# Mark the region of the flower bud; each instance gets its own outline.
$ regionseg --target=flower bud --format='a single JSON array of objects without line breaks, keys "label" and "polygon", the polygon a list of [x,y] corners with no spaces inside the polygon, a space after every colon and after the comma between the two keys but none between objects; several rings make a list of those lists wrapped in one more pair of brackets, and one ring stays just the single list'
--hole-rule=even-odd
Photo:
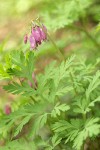
[{"label": "flower bud", "polygon": [[[35,23],[34,27],[31,28],[31,35],[29,36],[30,48],[32,50],[37,48],[38,46],[39,45],[44,41],[47,39],[47,29],[44,25],[40,26],[37,26]],[[24,43],[26,44],[28,40],[28,38],[27,33],[24,38]]]},{"label": "flower bud", "polygon": [[8,115],[11,113],[11,106],[7,104],[6,103],[4,110],[5,114]]},{"label": "flower bud", "polygon": [[24,43],[26,44],[28,40],[28,36],[27,33],[24,37]]}]

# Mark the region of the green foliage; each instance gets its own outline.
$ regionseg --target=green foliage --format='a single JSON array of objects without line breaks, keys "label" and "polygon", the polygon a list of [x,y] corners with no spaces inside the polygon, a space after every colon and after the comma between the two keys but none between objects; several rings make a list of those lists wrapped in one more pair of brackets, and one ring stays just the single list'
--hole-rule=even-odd
[{"label": "green foliage", "polygon": [[90,80],[90,83],[87,89],[86,90],[86,97],[88,100],[90,95],[93,91],[94,90],[100,85],[100,71],[98,71],[97,73],[96,71],[96,75],[92,78],[94,79]]},{"label": "green foliage", "polygon": [[[41,6],[43,7],[42,10],[41,14],[43,17],[43,19],[48,28],[49,28],[54,31],[60,28],[62,28],[67,25],[69,25],[76,21],[81,17],[86,15],[86,11],[85,11],[93,2],[93,0],[83,0],[85,1],[77,0],[63,0],[63,3],[62,0],[54,1],[53,0],[45,2],[45,5]],[[48,10],[47,8],[48,6]]]},{"label": "green foliage", "polygon": [[9,68],[7,72],[11,75],[13,75],[17,77],[22,77],[32,80],[32,75],[34,68],[34,53],[32,52],[29,53],[28,56],[24,56],[26,55],[24,53],[19,51],[20,52],[16,51],[14,52],[12,52],[11,57],[12,67],[10,69]]},{"label": "green foliage", "polygon": [[[84,130],[79,132],[76,138],[74,139],[74,143],[73,147],[77,148],[75,149],[80,149],[81,146],[83,142],[83,140],[86,140],[86,138],[91,137],[89,138],[96,136],[100,133],[100,124],[96,123],[99,121],[100,121],[100,119],[98,118],[93,119],[93,118],[89,120],[87,120],[86,124],[85,122]],[[72,137],[73,139],[73,136]]]},{"label": "green foliage", "polygon": [[57,117],[57,115],[60,116],[60,111],[64,112],[70,109],[70,107],[68,105],[64,104],[59,105],[59,104],[58,102],[51,113],[52,118],[53,117]]},{"label": "green foliage", "polygon": [[29,96],[33,95],[35,92],[28,84],[28,82],[23,82],[21,85],[15,82],[11,83],[13,84],[8,84],[7,86],[3,86],[5,87],[3,88],[9,92],[13,93],[14,94],[18,94],[22,93],[22,95]]},{"label": "green foliage", "polygon": [[[13,128],[12,134],[11,138],[16,137],[23,133],[24,128],[28,125],[29,129],[26,134],[31,138],[38,139],[38,135],[42,137],[42,132],[47,132],[44,130],[48,130],[48,125],[50,129],[49,133],[51,136],[43,137],[48,139],[46,143],[42,138],[41,142],[36,145],[37,148],[41,146],[47,150],[59,149],[60,145],[61,147],[63,141],[66,148],[66,143],[72,143],[72,147],[77,150],[80,150],[82,146],[87,139],[88,138],[93,138],[97,137],[100,133],[100,126],[99,122],[100,122],[99,116],[89,117],[89,113],[94,113],[95,108],[97,103],[100,102],[100,98],[99,94],[100,90],[100,71],[97,71],[97,67],[99,63],[99,60],[94,64],[90,64],[86,65],[85,61],[79,61],[74,55],[66,60],[61,62],[58,66],[56,61],[49,64],[44,71],[44,73],[36,75],[36,79],[38,84],[37,89],[29,86],[27,80],[29,80],[33,83],[32,75],[34,68],[34,63],[30,66],[30,62],[34,62],[35,58],[33,52],[29,52],[25,57],[25,54],[21,52],[15,52],[15,56],[13,52],[10,56],[11,58],[12,65],[6,70],[10,77],[16,77],[25,78],[26,80],[20,83],[15,81],[9,84],[4,86],[4,89],[11,93],[16,94],[21,94],[28,97],[33,98],[27,104],[20,107],[17,111],[13,112],[9,115],[3,117],[0,126],[0,132],[1,136],[3,136],[10,133],[12,128]],[[73,117],[77,117],[77,119],[73,119]]]},{"label": "green foliage", "polygon": [[[99,0],[56,0],[58,1],[50,0],[34,0],[34,2],[27,0],[22,0],[16,1],[8,0],[8,2],[4,2],[1,0],[0,4],[6,8],[5,14],[7,13],[11,20],[11,14],[18,15],[28,11],[30,9],[29,15],[25,16],[25,21],[21,20],[24,24],[24,26],[31,13],[32,9],[37,11],[40,16],[40,23],[43,19],[43,24],[47,26],[48,32],[64,28],[63,30],[59,30],[54,38],[60,39],[57,42],[58,48],[51,38],[48,35],[48,39],[40,50],[28,51],[29,49],[27,45],[19,47],[23,47],[23,51],[19,50],[15,50],[5,56],[4,51],[9,35],[0,46],[0,52],[2,52],[0,59],[3,63],[0,63],[0,80],[5,79],[3,89],[10,93],[16,95],[22,95],[22,97],[26,99],[26,102],[21,103],[23,99],[20,99],[21,106],[17,106],[16,110],[12,109],[12,111],[9,115],[5,114],[0,109],[0,138],[4,140],[4,146],[0,148],[0,150],[65,150],[65,149],[72,150],[82,150],[89,145],[89,149],[96,149],[93,142],[96,141],[96,145],[99,149],[100,146],[97,141],[100,135],[100,73],[99,69],[100,63],[100,58],[96,58],[99,53],[100,45],[100,37],[99,35],[100,25],[96,26],[96,22],[100,21],[99,4],[100,4]],[[45,68],[39,66],[37,60],[41,61],[38,57],[43,54],[43,59],[45,58],[44,53],[51,53],[52,50],[54,59],[59,50],[60,56],[63,55],[60,60],[52,61]],[[78,55],[73,55],[68,59],[66,54],[71,50]],[[9,101],[13,104],[11,106],[18,104],[18,101]],[[0,18],[2,19],[2,7],[1,8],[1,14]],[[35,16],[33,14],[31,19],[34,20]],[[38,9],[33,9],[35,5]],[[34,10],[34,14],[38,16]],[[83,57],[79,57],[81,53]],[[14,8],[12,10],[10,5]],[[39,71],[43,68],[42,72]]]},{"label": "green foliage", "polygon": [[[31,96],[39,94],[43,100],[45,100],[54,101],[54,100],[57,96],[61,96],[65,93],[71,90],[73,90],[72,86],[68,85],[67,87],[63,85],[62,84],[63,81],[69,73],[67,70],[73,63],[72,60],[73,62],[74,57],[71,57],[70,59],[65,62],[62,62],[61,65],[54,69],[53,70],[55,62],[51,65],[45,69],[45,74],[37,76],[38,85],[38,89],[36,90],[32,88],[28,85],[28,81],[21,82],[21,84],[14,82],[5,86],[4,87],[5,90],[14,94],[18,94],[22,93],[22,95],[27,96]],[[26,78],[34,84],[32,77],[32,73],[33,73],[34,66],[31,65],[31,68],[29,61],[32,62],[30,61],[34,60],[33,55],[34,57],[33,53],[31,51],[29,55],[31,55],[32,53],[32,56],[30,56],[28,61],[26,65],[24,61],[24,58],[19,54],[21,53],[16,53],[18,54],[14,55],[14,59],[12,54],[12,61],[13,65],[17,65],[13,68],[14,69],[10,68],[6,71],[10,74],[8,75],[13,75],[17,77],[22,77]],[[17,60],[18,58],[18,62]],[[21,66],[22,64],[22,68]]]},{"label": "green foliage", "polygon": [[9,78],[9,75],[13,75],[20,78],[26,78],[30,80],[31,82],[32,78],[32,73],[34,70],[34,53],[32,52],[25,54],[21,51],[12,51],[10,55],[6,56],[6,63],[3,67],[3,65],[0,65],[0,74],[1,78]]},{"label": "green foliage", "polygon": [[47,114],[46,113],[44,114],[39,116],[35,121],[31,135],[32,133],[37,134],[39,133],[39,131],[40,127],[41,128],[46,124],[47,120]]},{"label": "green foliage", "polygon": [[21,140],[15,140],[11,142],[8,142],[6,146],[1,148],[0,149],[3,150],[16,150],[14,149],[18,150],[16,149],[21,150],[36,150],[36,147],[34,142],[32,141],[30,142],[24,139],[19,139]]},{"label": "green foliage", "polygon": [[53,126],[53,129],[56,133],[61,134],[62,131],[64,135],[63,134],[63,138],[65,138],[65,143],[69,142],[67,141],[73,142],[73,147],[78,150],[80,150],[81,147],[84,141],[85,140],[89,137],[92,138],[90,137],[97,136],[100,132],[100,124],[97,123],[100,121],[100,119],[98,118],[90,118],[92,119],[87,119],[86,122],[82,121],[83,120],[75,119],[71,120],[71,122],[70,123],[66,121],[62,120],[61,119],[58,123],[57,121]]},{"label": "green foliage", "polygon": [[96,31],[99,32],[100,30],[100,23],[99,23],[96,28]]}]

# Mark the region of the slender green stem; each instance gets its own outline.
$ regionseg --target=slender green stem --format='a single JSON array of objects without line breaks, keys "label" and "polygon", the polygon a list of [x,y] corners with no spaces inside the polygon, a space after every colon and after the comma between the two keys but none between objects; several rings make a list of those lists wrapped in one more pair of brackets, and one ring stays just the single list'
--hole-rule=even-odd
[{"label": "slender green stem", "polygon": [[100,45],[92,35],[88,32],[84,26],[82,27],[78,27],[74,25],[70,25],[69,27],[80,31],[84,32],[89,39],[94,43],[96,47],[100,49]]},{"label": "slender green stem", "polygon": [[31,96],[30,97],[36,104],[36,100]]},{"label": "slender green stem", "polygon": [[[29,97],[33,100],[32,101],[36,102],[36,100],[31,96]],[[19,77],[19,80],[22,86],[22,82]]]},{"label": "slender green stem", "polygon": [[74,81],[72,73],[70,71],[70,76],[73,86],[76,96],[78,94],[77,90],[74,84]]},{"label": "slender green stem", "polygon": [[[86,140],[84,143],[83,141],[82,150],[84,150]],[[83,119],[85,122],[86,118],[86,114],[83,114]]]},{"label": "slender green stem", "polygon": [[100,48],[100,46],[93,36],[91,34],[90,35],[88,31],[84,29],[84,33],[88,36],[87,37],[91,39],[91,40],[95,45],[99,50]]},{"label": "slender green stem", "polygon": [[81,150],[84,150],[84,145],[83,143]]},{"label": "slender green stem", "polygon": [[86,114],[83,114],[83,118],[85,122],[86,119]]},{"label": "slender green stem", "polygon": [[[48,33],[48,36],[50,40],[54,46],[59,52],[65,62],[65,58],[62,52],[58,47],[54,41],[52,39]],[[70,73],[70,77],[73,84],[73,87],[76,94],[77,96],[78,93],[74,84],[74,82],[73,77],[71,71]]]},{"label": "slender green stem", "polygon": [[[59,48],[57,46],[50,36],[49,36],[51,41],[55,47],[56,49],[57,47],[57,49],[62,56],[62,57],[65,62],[65,58],[63,54]],[[74,84],[73,76],[71,72],[70,72],[69,76],[70,75],[71,82],[72,80],[74,90],[77,96],[78,93]]]},{"label": "slender green stem", "polygon": [[[66,60],[65,57],[62,52],[58,47],[54,41],[49,34],[48,32],[47,35],[49,39],[52,43],[56,49],[57,49],[61,56],[64,61]],[[70,77],[72,81],[74,90],[77,96],[78,93],[74,84],[73,76],[72,75],[70,71]],[[38,24],[41,26],[40,22],[38,20]],[[45,31],[44,30],[44,32],[45,32]]]},{"label": "slender green stem", "polygon": [[48,32],[46,33],[42,26],[41,26],[40,19],[40,17],[38,21],[37,19],[37,23],[40,25],[45,34],[47,34],[49,40],[51,41],[53,45],[56,49],[56,51],[57,49],[60,54],[63,60],[65,60],[65,58],[62,52],[58,47],[54,41],[51,37],[49,33]]},{"label": "slender green stem", "polygon": [[57,49],[60,54],[63,60],[65,60],[65,58],[61,50],[62,49],[59,49],[55,42],[54,43],[54,39],[53,41],[51,37],[48,32],[47,34],[49,39],[52,43],[56,49],[56,51]]}]

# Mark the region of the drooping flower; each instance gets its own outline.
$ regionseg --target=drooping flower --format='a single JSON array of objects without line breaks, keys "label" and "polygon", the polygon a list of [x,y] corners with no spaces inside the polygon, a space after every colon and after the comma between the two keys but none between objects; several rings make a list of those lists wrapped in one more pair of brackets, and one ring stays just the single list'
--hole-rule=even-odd
[{"label": "drooping flower", "polygon": [[36,41],[32,34],[31,34],[29,38],[30,44],[30,49],[33,50],[31,49],[36,49]]},{"label": "drooping flower", "polygon": [[11,106],[7,104],[6,103],[4,110],[5,114],[8,115],[11,113]]},{"label": "drooping flower", "polygon": [[39,26],[35,24],[31,29],[31,35],[30,35],[28,39],[28,37],[27,33],[24,38],[24,43],[26,44],[28,40],[29,40],[30,44],[30,48],[31,50],[36,49],[40,44],[41,46],[42,42],[47,40],[47,28],[43,25]]},{"label": "drooping flower", "polygon": [[37,27],[37,29],[40,34],[41,40],[43,40],[43,41],[47,39],[47,30],[45,26],[43,24],[42,27],[43,28]]},{"label": "drooping flower", "polygon": [[41,42],[41,39],[40,32],[37,30],[38,29],[33,27],[32,30],[32,34],[35,40],[37,45],[39,44],[40,46]]},{"label": "drooping flower", "polygon": [[24,37],[24,43],[26,44],[28,40],[28,36],[27,33]]}]

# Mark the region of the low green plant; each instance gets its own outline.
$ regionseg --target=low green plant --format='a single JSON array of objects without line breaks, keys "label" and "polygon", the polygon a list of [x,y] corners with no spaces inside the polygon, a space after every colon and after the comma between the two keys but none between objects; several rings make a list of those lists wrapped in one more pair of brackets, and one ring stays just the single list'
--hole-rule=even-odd
[{"label": "low green plant", "polygon": [[[88,64],[83,60],[79,60],[76,55],[69,58],[62,60],[59,64],[57,61],[53,61],[45,68],[43,73],[36,74],[35,81],[32,76],[36,69],[35,59],[36,61],[36,51],[29,51],[25,53],[21,51],[13,51],[7,57],[8,63],[4,66],[4,70],[1,73],[2,78],[8,78],[9,84],[2,87],[7,91],[14,94],[19,94],[25,96],[29,101],[24,105],[20,107],[15,111],[8,115],[4,115],[1,119],[0,128],[0,136],[8,138],[8,144],[2,149],[6,150],[11,149],[11,150],[16,149],[47,149],[45,150],[62,149],[60,148],[66,149],[67,147],[78,150],[83,149],[88,139],[91,141],[99,136],[100,132],[100,116],[95,111],[96,107],[99,112],[98,104],[100,101],[100,72],[98,69],[99,63],[100,65],[100,61],[98,58],[95,64]],[[30,81],[33,86],[29,86],[31,85],[27,82]],[[23,133],[24,129],[26,133]],[[22,144],[24,141],[26,144]],[[27,130],[24,128],[27,127]],[[17,80],[14,79],[17,78]]]},{"label": "low green plant", "polygon": [[[22,50],[18,51],[13,51],[9,54],[7,54],[4,64],[0,64],[0,79],[4,79],[8,83],[3,86],[4,90],[15,95],[20,95],[26,99],[26,102],[23,103],[15,110],[8,107],[7,108],[6,114],[2,114],[0,117],[0,137],[6,141],[5,145],[2,147],[0,147],[1,150],[59,150],[85,150],[87,146],[92,150],[96,149],[94,142],[96,142],[97,149],[99,149],[99,144],[98,139],[100,135],[100,113],[99,109],[100,105],[100,73],[99,68],[100,64],[100,60],[98,57],[94,63],[90,63],[82,57],[83,58],[78,58],[78,56],[73,54],[69,58],[64,55],[62,50],[60,50],[47,32],[43,30],[44,33],[47,34],[47,38],[42,39],[42,41],[50,40],[56,50],[55,52],[59,54],[59,57],[51,62],[45,67],[41,73],[37,73],[37,64],[38,50],[36,49],[41,42],[41,40],[33,42],[32,35],[30,41],[32,51],[27,50],[23,52]],[[63,1],[59,0],[59,4],[55,1],[51,8],[45,14],[45,8],[42,15],[47,26],[55,30],[59,29],[66,26],[71,29],[75,29],[85,34],[85,39],[88,38],[97,50],[100,48],[100,44],[93,35],[89,33],[85,25],[84,26],[85,10],[94,2],[89,0],[84,2],[79,0],[67,1],[61,2]],[[71,24],[79,19],[81,20],[82,25]],[[27,34],[25,37],[25,43],[27,43],[27,39],[30,38]],[[41,26],[40,21],[37,27],[36,25],[34,28]],[[53,14],[55,14],[56,18],[52,19]],[[47,6],[49,6],[50,1],[47,1]],[[32,50],[33,46],[36,50]],[[64,6],[64,11],[61,10]],[[69,5],[64,5],[67,3]],[[99,26],[97,30],[99,31]],[[39,28],[42,30],[42,27]]]}]

